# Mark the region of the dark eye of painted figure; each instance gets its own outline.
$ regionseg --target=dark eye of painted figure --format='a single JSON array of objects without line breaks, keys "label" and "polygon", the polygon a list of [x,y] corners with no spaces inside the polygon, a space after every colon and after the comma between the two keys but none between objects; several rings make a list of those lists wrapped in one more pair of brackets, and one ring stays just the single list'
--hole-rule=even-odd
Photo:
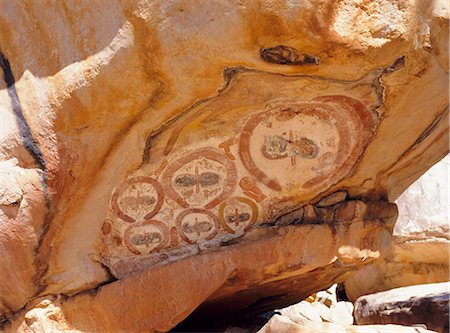
[{"label": "dark eye of painted figure", "polygon": [[136,245],[140,245],[151,244],[159,243],[162,241],[162,237],[159,233],[155,232],[150,232],[152,233],[137,234],[132,237],[131,242]]},{"label": "dark eye of painted figure", "polygon": [[218,184],[219,180],[219,175],[215,173],[211,172],[205,172],[200,175],[200,185],[203,186],[210,186]]},{"label": "dark eye of painted figure", "polygon": [[155,203],[156,202],[156,198],[152,196],[126,196],[128,197],[124,197],[119,201],[125,206],[132,207],[132,208],[137,206],[144,205],[151,205]]},{"label": "dark eye of painted figure", "polygon": [[287,156],[287,147],[288,141],[282,137],[277,135],[273,135],[275,136],[266,136],[262,150],[264,156],[269,159],[278,159],[283,158]]},{"label": "dark eye of painted figure", "polygon": [[183,187],[190,187],[196,185],[197,178],[196,175],[188,174],[183,174],[176,177],[175,182],[176,185]]},{"label": "dark eye of painted figure", "polygon": [[199,221],[196,219],[195,223],[187,223],[182,226],[184,232],[187,233],[195,233],[198,235],[203,232],[208,232],[212,229],[212,225],[207,221]]},{"label": "dark eye of painted figure", "polygon": [[212,186],[218,184],[220,179],[219,175],[213,172],[204,172],[199,175],[197,174],[183,174],[176,177],[175,182],[176,185],[182,187],[190,187],[198,185],[203,186],[201,187]]},{"label": "dark eye of painted figure", "polygon": [[203,221],[205,222],[201,222],[197,224],[197,229],[201,231],[202,232],[207,232],[211,230],[212,226],[209,222]]},{"label": "dark eye of painted figure", "polygon": [[239,224],[239,223],[248,221],[251,217],[249,213],[243,213],[239,214],[235,214],[231,215],[231,214],[227,216],[228,223],[234,223]]},{"label": "dark eye of painted figure", "polygon": [[299,153],[302,157],[310,159],[315,158],[318,154],[319,150],[317,146],[312,140],[303,137],[298,140],[295,143],[296,148],[297,148]]},{"label": "dark eye of painted figure", "polygon": [[[316,144],[311,140],[304,137],[296,140],[293,139],[289,140],[277,135],[265,137],[264,144],[262,150],[264,156],[269,159],[281,159],[286,157],[289,155],[292,157],[299,156],[310,159],[314,158],[319,154],[319,150]],[[291,137],[293,136],[291,132]]]}]

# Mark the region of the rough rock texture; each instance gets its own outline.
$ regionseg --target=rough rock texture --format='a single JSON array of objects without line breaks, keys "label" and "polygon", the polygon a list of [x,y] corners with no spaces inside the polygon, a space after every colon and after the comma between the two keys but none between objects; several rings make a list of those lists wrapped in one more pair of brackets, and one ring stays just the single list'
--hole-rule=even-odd
[{"label": "rough rock texture", "polygon": [[345,283],[346,293],[351,300],[355,301],[359,296],[400,287],[419,284],[448,281],[449,277],[450,248],[449,205],[449,195],[450,191],[449,184],[450,156],[448,155],[428,171],[404,193],[400,197],[397,201],[399,209],[399,217],[395,226],[390,250],[385,252],[385,256],[379,259],[375,264],[366,266],[353,274]]},{"label": "rough rock texture", "polygon": [[328,323],[319,323],[305,320],[301,323],[294,322],[288,318],[276,314],[258,333],[277,333],[281,332],[290,333],[394,333],[430,333],[437,332],[418,327],[409,327],[398,325],[367,325],[355,326],[357,325],[346,326]]},{"label": "rough rock texture", "polygon": [[353,316],[353,303],[344,301],[337,302],[336,287],[338,286],[335,284],[326,291],[321,291],[310,296],[303,301],[285,308],[274,311],[296,322],[302,323],[304,320],[308,320],[316,322],[327,322],[339,324],[346,326],[352,325],[354,321]]},{"label": "rough rock texture", "polygon": [[40,307],[33,310],[37,297],[58,298],[46,307],[61,309],[62,329],[151,331],[169,329],[202,304],[199,312],[224,315],[227,311],[262,311],[269,307],[291,304],[344,278],[349,271],[358,269],[386,252],[397,211],[392,203],[417,177],[448,153],[448,14],[445,1],[300,1],[70,1],[43,1],[0,1],[0,66],[4,74],[0,84],[1,147],[0,219],[0,317],[11,327],[29,330],[35,321],[26,319],[27,312],[39,317]]},{"label": "rough rock texture", "polygon": [[398,288],[387,291],[361,297],[356,301],[354,314],[357,324],[382,324],[386,323],[393,324],[409,325],[418,324],[425,324],[427,328],[443,333],[449,332],[449,321],[450,283],[428,284]]},{"label": "rough rock texture", "polygon": [[[289,304],[297,300],[305,298],[324,284],[329,284],[352,269],[356,269],[379,256],[378,248],[389,241],[389,233],[383,222],[370,219],[337,224],[333,227],[329,224],[268,227],[250,230],[238,243],[223,244],[228,256],[223,255],[221,251],[210,251],[149,270],[137,271],[132,275],[100,287],[96,293],[83,293],[73,297],[59,300],[56,306],[61,309],[64,325],[83,331],[88,331],[95,327],[100,331],[124,330],[129,331],[141,331],[145,326],[161,331],[167,331],[198,306],[201,300],[208,299],[213,304],[207,304],[201,316],[208,315],[211,321],[214,314],[234,314],[234,320],[242,308],[248,313],[272,309],[277,304]],[[279,295],[273,299],[263,297],[270,293]],[[260,280],[266,281],[263,285],[257,285]],[[254,304],[254,299],[260,299],[259,303]],[[242,284],[248,287],[242,292]],[[308,253],[308,257],[298,255]],[[349,205],[341,203],[342,208]],[[189,278],[189,287],[185,284]],[[149,316],[149,308],[153,315]],[[241,283],[231,283],[236,280]],[[258,256],[251,255],[258,252]]]}]

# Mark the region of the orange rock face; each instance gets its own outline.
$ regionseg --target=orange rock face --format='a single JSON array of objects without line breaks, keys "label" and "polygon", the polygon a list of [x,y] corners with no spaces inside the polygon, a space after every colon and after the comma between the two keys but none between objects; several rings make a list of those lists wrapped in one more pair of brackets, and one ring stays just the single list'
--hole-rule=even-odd
[{"label": "orange rock face", "polygon": [[260,311],[276,304],[289,304],[345,278],[350,271],[358,269],[386,252],[397,212],[392,202],[421,174],[448,152],[448,14],[443,3],[379,1],[362,5],[356,2],[184,1],[131,1],[47,2],[33,1],[0,3],[0,108],[1,126],[0,173],[0,319],[10,330],[168,330],[199,307],[196,315]]},{"label": "orange rock face", "polygon": [[450,251],[448,204],[448,193],[450,156],[448,155],[429,170],[404,192],[397,200],[399,207],[399,217],[395,226],[390,248],[382,259],[371,265],[365,266],[359,271],[354,273],[345,283],[347,296],[354,301],[360,296],[382,291],[419,284],[427,284],[448,281],[450,256]]}]

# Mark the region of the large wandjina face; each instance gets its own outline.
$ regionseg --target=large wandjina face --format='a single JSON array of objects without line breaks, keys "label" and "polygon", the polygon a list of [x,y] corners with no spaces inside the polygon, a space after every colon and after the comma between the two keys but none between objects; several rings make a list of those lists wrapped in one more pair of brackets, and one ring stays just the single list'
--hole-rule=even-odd
[{"label": "large wandjina face", "polygon": [[107,257],[115,262],[138,256],[165,255],[157,258],[166,258],[188,252],[192,246],[209,247],[226,238],[238,237],[259,223],[275,217],[270,215],[270,206],[289,199],[292,193],[317,192],[338,181],[351,171],[358,157],[366,146],[372,132],[370,116],[365,106],[357,100],[346,96],[336,95],[317,97],[310,100],[270,104],[264,110],[257,110],[236,122],[236,129],[233,135],[213,137],[209,140],[170,151],[159,163],[144,165],[117,186],[111,197],[109,213],[102,230]]}]

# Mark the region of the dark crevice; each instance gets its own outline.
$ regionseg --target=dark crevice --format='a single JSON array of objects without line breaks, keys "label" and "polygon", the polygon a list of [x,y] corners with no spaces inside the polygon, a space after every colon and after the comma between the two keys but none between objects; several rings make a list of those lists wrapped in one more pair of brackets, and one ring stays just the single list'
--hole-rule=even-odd
[{"label": "dark crevice", "polygon": [[16,121],[19,128],[22,136],[23,144],[26,149],[31,155],[36,163],[42,171],[46,172],[46,164],[42,153],[31,132],[31,130],[24,116],[23,111],[17,91],[15,85],[15,79],[11,69],[10,64],[8,60],[0,49],[0,65],[3,71],[3,79],[7,86],[8,94],[11,100],[12,109],[16,117]]},{"label": "dark crevice", "polygon": [[312,55],[299,53],[295,48],[283,45],[279,45],[274,47],[266,48],[261,49],[260,54],[261,59],[266,62],[275,64],[284,65],[295,65],[299,66],[308,65],[317,65],[320,63],[320,59]]},{"label": "dark crevice", "polygon": [[43,238],[47,231],[51,218],[50,208],[51,210],[51,202],[47,184],[47,166],[42,152],[37,142],[33,136],[31,129],[25,117],[15,84],[16,82],[8,59],[0,49],[0,66],[3,72],[3,79],[6,84],[11,103],[11,107],[16,119],[16,121],[22,137],[23,145],[30,154],[39,168],[42,172],[41,179],[41,184],[45,202],[45,206],[47,210],[37,244],[34,249],[36,257],[34,264],[37,272],[33,280],[37,290],[33,297],[37,296],[44,288],[44,284],[42,282],[42,278],[46,273],[48,266],[45,259],[41,258],[40,251]]},{"label": "dark crevice", "polygon": [[425,140],[434,130],[434,129],[438,127],[441,122],[448,114],[448,104],[444,109],[430,125],[423,131],[419,137],[408,149],[408,151],[413,149]]}]

